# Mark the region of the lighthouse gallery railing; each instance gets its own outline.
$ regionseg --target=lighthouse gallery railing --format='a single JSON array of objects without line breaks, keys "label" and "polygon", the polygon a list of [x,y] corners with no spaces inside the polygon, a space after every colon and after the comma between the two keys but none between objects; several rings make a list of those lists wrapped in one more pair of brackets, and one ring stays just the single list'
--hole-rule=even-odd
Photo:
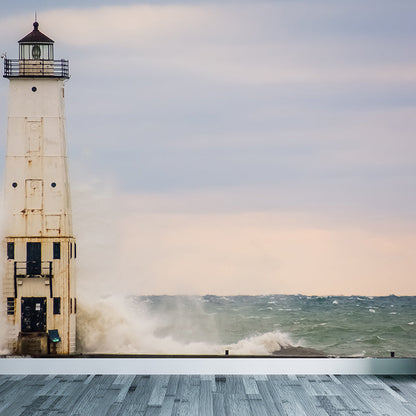
[{"label": "lighthouse gallery railing", "polygon": [[12,77],[46,77],[69,78],[69,60],[30,60],[8,59],[4,59],[4,73],[3,77],[7,78]]}]

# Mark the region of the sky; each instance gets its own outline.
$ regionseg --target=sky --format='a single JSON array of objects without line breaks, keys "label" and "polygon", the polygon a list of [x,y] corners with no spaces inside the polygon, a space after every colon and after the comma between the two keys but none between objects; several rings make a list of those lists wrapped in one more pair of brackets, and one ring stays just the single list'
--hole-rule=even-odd
[{"label": "sky", "polygon": [[[415,1],[394,2],[379,0],[339,2],[328,0],[220,1],[42,1],[22,0],[1,5],[0,48],[10,58],[18,58],[17,41],[31,31],[36,10],[41,31],[55,41],[55,59],[69,59],[71,78],[66,84],[66,122],[75,232],[79,248],[78,290],[124,291],[135,294],[235,294],[380,295],[416,295],[416,141],[416,106]],[[8,80],[0,81],[0,155],[5,153],[7,121]],[[1,180],[5,157],[0,160]]]}]

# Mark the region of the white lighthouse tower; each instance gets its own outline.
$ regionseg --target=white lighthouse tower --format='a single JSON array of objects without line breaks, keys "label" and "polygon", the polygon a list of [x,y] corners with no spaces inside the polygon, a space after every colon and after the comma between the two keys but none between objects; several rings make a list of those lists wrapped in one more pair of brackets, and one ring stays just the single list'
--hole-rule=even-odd
[{"label": "white lighthouse tower", "polygon": [[73,236],[65,134],[64,83],[69,77],[69,65],[67,60],[54,60],[54,41],[39,31],[39,24],[35,22],[33,31],[19,41],[19,59],[4,59],[4,77],[10,81],[5,182],[6,230],[4,242],[7,265],[3,279],[3,302],[7,305],[6,310],[9,327],[8,345],[11,351],[18,354],[40,355],[45,354],[74,354],[76,347],[76,299],[74,265],[76,254],[76,244]]}]

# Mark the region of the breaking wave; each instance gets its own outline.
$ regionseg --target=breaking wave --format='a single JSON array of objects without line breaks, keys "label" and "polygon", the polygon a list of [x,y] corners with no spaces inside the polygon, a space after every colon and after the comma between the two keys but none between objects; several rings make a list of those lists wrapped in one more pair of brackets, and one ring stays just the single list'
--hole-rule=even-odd
[{"label": "breaking wave", "polygon": [[152,316],[147,309],[144,302],[137,303],[123,297],[113,296],[87,302],[80,299],[78,315],[77,332],[79,352],[86,353],[134,354],[217,355],[223,355],[225,350],[229,350],[230,354],[243,355],[270,355],[276,351],[291,346],[291,341],[289,336],[278,331],[270,332],[242,339],[235,343],[227,344],[214,343],[205,341],[195,341],[185,337],[179,339],[173,334],[165,334],[163,316]]}]

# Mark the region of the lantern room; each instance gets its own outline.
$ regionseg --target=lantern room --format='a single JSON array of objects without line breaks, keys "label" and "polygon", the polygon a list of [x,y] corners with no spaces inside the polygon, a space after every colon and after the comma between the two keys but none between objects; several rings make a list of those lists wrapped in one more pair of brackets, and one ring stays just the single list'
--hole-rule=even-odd
[{"label": "lantern room", "polygon": [[54,47],[53,45],[54,41],[38,30],[39,25],[37,21],[33,23],[34,28],[32,32],[27,35],[19,41],[19,60],[54,60]]},{"label": "lantern room", "polygon": [[69,78],[69,64],[67,60],[54,60],[54,41],[39,31],[39,24],[36,20],[33,24],[34,30],[19,41],[19,59],[4,59],[4,77],[8,78],[21,77],[51,77],[65,79]]}]

